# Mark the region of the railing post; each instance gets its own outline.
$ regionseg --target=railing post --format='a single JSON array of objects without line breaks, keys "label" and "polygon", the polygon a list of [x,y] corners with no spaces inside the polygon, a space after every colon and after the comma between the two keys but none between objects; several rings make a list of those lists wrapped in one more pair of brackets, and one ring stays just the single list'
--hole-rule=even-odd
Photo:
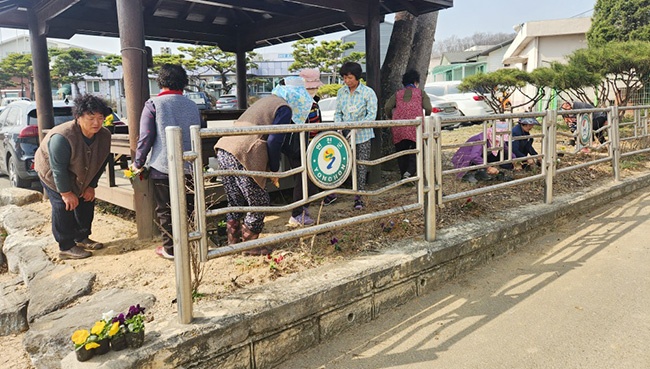
[{"label": "railing post", "polygon": [[425,216],[425,240],[430,242],[435,240],[436,232],[436,214],[437,180],[436,176],[437,170],[435,163],[434,155],[437,145],[437,139],[434,130],[437,130],[433,127],[439,127],[441,118],[437,117],[434,118],[429,116],[424,118],[426,137],[426,144],[424,147],[424,173],[426,193],[424,204]]},{"label": "railing post", "polygon": [[177,297],[177,303],[180,323],[189,324],[193,320],[190,263],[190,254],[188,238],[187,205],[185,183],[181,127],[166,127],[165,131],[167,144],[167,155],[169,170],[170,205],[172,218],[172,228],[174,247],[174,255]]},{"label": "railing post", "polygon": [[619,120],[618,106],[615,105],[611,107],[609,124],[610,124],[610,136],[612,152],[612,163],[614,179],[616,181],[620,181],[620,157],[621,159],[620,150]]},{"label": "railing post", "polygon": [[424,172],[425,164],[425,156],[424,149],[425,145],[424,142],[426,133],[425,130],[426,125],[426,121],[424,117],[417,117],[420,121],[420,126],[416,127],[416,150],[418,151],[416,155],[416,175],[420,178],[416,185],[417,189],[418,199],[418,203],[424,206],[425,202],[424,192],[425,190],[425,184],[424,180],[425,176]]},{"label": "railing post", "polygon": [[545,175],[545,189],[544,202],[549,205],[553,199],[553,182],[555,175],[555,171],[557,163],[557,142],[556,144],[557,137],[556,133],[557,119],[557,110],[547,110],[546,115],[544,118],[542,128],[544,135],[542,145],[544,163],[542,167],[542,174]]},{"label": "railing post", "polygon": [[196,231],[200,234],[199,247],[199,261],[204,262],[208,261],[207,227],[206,216],[205,190],[204,185],[203,167],[202,144],[200,133],[200,126],[190,126],[191,145],[192,150],[196,155],[193,168],[194,170],[194,216]]}]

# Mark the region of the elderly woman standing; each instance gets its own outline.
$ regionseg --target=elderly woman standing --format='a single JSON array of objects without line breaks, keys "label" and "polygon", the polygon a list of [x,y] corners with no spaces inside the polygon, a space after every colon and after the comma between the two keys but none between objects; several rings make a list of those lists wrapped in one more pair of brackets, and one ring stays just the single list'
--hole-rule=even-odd
[{"label": "elderly woman standing", "polygon": [[[235,136],[227,136],[220,139],[215,146],[218,164],[221,170],[278,171],[280,166],[281,150],[285,133],[268,135],[258,134]],[[276,86],[270,96],[264,97],[256,102],[243,113],[238,120],[234,122],[234,126],[259,126],[285,124],[291,124],[294,111],[296,113],[295,122],[304,123],[311,106],[311,98],[303,93],[304,89],[295,88],[291,78],[301,77],[287,77],[284,85]],[[244,176],[223,176],[222,182],[229,206],[269,206],[270,198],[265,188],[267,178]],[[227,214],[227,232],[229,244],[257,239],[263,230],[265,214],[257,212],[239,213],[232,212]],[[273,250],[263,247],[246,252],[253,255],[268,254]],[[277,185],[277,179],[273,182]]]},{"label": "elderly woman standing", "polygon": [[74,121],[63,123],[51,129],[44,138],[35,154],[35,169],[52,206],[52,229],[53,235],[59,246],[61,259],[83,259],[93,255],[88,250],[102,249],[103,244],[89,239],[94,214],[95,200],[95,189],[106,165],[110,153],[111,133],[103,127],[105,117],[110,111],[107,105],[98,97],[91,95],[84,95],[75,99],[73,111]]},{"label": "elderly woman standing", "polygon": [[[163,245],[156,247],[155,252],[158,256],[170,260],[174,258],[168,172],[167,149],[165,134],[165,127],[177,126],[181,128],[183,150],[188,152],[191,148],[190,135],[190,126],[195,125],[201,125],[201,118],[197,105],[183,94],[183,89],[188,85],[188,78],[186,72],[181,65],[163,64],[158,73],[157,82],[162,91],[158,95],[146,101],[141,115],[139,136],[134,160],[132,164],[132,170],[137,173],[143,169],[147,160],[150,167],[149,177],[152,181],[154,186],[154,198],[156,205],[155,209],[162,235]],[[188,195],[188,209],[193,208],[193,197]],[[190,169],[186,168],[187,175]]]},{"label": "elderly woman standing", "polygon": [[[428,95],[419,89],[420,77],[419,73],[414,70],[409,70],[402,76],[402,83],[404,88],[398,91],[392,96],[387,101],[384,108],[386,116],[390,119],[401,120],[414,119],[423,115],[423,108],[426,115],[430,115],[432,110],[430,99]],[[394,146],[397,152],[407,150],[415,149],[416,145],[416,127],[412,126],[406,127],[395,127],[391,128]],[[408,178],[416,173],[416,154],[412,154],[403,156],[397,158],[401,178]]]}]

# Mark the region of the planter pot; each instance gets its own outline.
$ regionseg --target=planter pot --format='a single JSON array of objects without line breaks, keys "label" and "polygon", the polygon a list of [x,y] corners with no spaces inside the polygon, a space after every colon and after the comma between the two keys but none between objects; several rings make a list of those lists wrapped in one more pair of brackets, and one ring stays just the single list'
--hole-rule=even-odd
[{"label": "planter pot", "polygon": [[111,338],[110,343],[111,349],[114,351],[119,351],[125,349],[127,346],[126,334],[123,334],[119,336],[115,336]]},{"label": "planter pot", "polygon": [[223,237],[227,235],[227,231],[225,226],[218,226],[217,231],[218,236],[222,236]]},{"label": "planter pot", "polygon": [[94,349],[88,350],[87,350],[82,345],[82,347],[76,350],[75,353],[78,361],[83,362],[84,362],[92,358],[95,354]]},{"label": "planter pot", "polygon": [[110,349],[110,342],[108,338],[107,338],[97,341],[98,345],[99,343],[99,347],[95,348],[95,354],[98,355],[102,355],[107,353]]},{"label": "planter pot", "polygon": [[125,336],[126,336],[127,346],[130,348],[138,348],[142,346],[144,341],[144,330],[141,331],[136,333],[132,332],[127,332]]}]

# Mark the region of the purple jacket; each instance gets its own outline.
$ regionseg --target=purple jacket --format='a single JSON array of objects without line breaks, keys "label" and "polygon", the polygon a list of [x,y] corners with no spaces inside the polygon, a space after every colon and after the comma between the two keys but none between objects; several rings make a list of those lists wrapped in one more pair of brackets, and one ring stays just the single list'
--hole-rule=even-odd
[{"label": "purple jacket", "polygon": [[[476,144],[471,146],[464,146],[459,148],[453,156],[451,160],[454,168],[461,168],[468,167],[472,165],[478,165],[483,164],[484,161],[482,156],[483,154],[483,146],[480,142]],[[479,142],[484,140],[483,131],[469,138],[465,143],[475,142]],[[466,173],[459,173],[459,176],[461,177]]]}]

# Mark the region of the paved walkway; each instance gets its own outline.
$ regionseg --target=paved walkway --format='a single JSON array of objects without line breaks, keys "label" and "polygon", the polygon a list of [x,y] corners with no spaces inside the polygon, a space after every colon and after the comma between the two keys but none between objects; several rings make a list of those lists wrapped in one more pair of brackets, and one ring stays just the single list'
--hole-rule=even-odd
[{"label": "paved walkway", "polygon": [[409,302],[369,323],[298,355],[280,366],[285,369],[352,369],[365,368],[452,369],[528,368],[648,369],[650,363],[650,189],[645,189],[580,217],[568,220],[553,233],[539,239],[517,252],[496,260],[444,286],[438,291]]}]

